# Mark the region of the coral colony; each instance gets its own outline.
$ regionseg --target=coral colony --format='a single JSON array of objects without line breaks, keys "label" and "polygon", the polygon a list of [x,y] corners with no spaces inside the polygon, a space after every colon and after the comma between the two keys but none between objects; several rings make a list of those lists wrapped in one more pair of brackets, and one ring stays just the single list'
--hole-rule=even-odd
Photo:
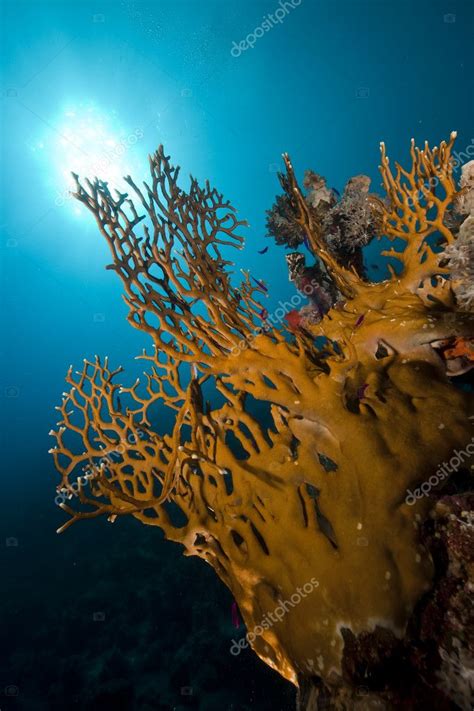
[{"label": "coral colony", "polygon": [[[202,557],[232,591],[257,656],[298,687],[300,708],[333,703],[335,708],[351,708],[362,688],[367,709],[372,696],[394,704],[450,699],[465,707],[473,683],[465,669],[472,661],[472,639],[469,647],[466,593],[473,582],[468,550],[472,539],[472,498],[462,487],[452,496],[440,491],[450,479],[409,505],[405,498],[472,439],[472,395],[452,380],[473,365],[474,161],[464,166],[460,189],[454,181],[451,155],[456,134],[436,148],[411,146],[411,166],[391,168],[382,143],[381,172],[386,199],[369,193],[369,179],[361,175],[349,181],[341,197],[314,172],[308,172],[300,189],[288,155],[284,155],[283,193],[268,214],[268,233],[292,250],[287,259],[292,280],[309,302],[275,327],[260,302],[264,286],[245,273],[242,283],[233,286],[222,247],[243,246],[236,211],[215,189],[192,178],[188,191],[178,185],[179,168],[173,167],[161,146],[150,158],[150,180],[141,187],[127,176],[133,199],[119,192],[114,197],[104,181],[76,181],[75,197],[91,211],[112,252],[112,268],[123,281],[130,325],[149,334],[154,348],[141,356],[149,368],[142,383],[121,384],[122,370],[95,356],[79,373],[69,369],[52,454],[61,476],[59,505],[69,515],[60,532],[76,521],[104,515],[112,522],[126,514],[162,529],[166,537],[183,545],[186,554]],[[374,284],[367,278],[361,249],[375,236],[386,237],[389,278]],[[295,594],[300,599],[269,625],[260,624]],[[160,432],[159,413],[174,413],[171,432]],[[316,263],[307,266],[299,246],[307,246]],[[461,465],[469,470],[471,455]]]}]

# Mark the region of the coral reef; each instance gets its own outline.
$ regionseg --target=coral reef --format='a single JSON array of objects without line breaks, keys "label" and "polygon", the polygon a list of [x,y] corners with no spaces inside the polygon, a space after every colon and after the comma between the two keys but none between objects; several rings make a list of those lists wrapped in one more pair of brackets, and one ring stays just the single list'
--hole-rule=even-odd
[{"label": "coral reef", "polygon": [[472,593],[474,586],[474,495],[467,493],[441,497],[434,508],[429,521],[424,525],[423,538],[432,555],[437,573],[433,589],[423,602],[417,618],[413,623],[414,642],[410,650],[413,666],[418,667],[421,674],[461,708],[471,709],[474,696],[474,609],[472,605]]},{"label": "coral reef", "polygon": [[[313,221],[319,223],[324,241],[327,247],[340,263],[349,268],[353,267],[362,277],[364,273],[362,250],[377,234],[379,211],[377,196],[369,194],[370,180],[367,176],[361,175],[350,179],[346,185],[342,196],[339,200],[336,190],[327,188],[326,179],[312,171],[306,170],[303,182],[307,194],[302,195]],[[298,219],[298,209],[293,192],[294,187],[286,175],[279,173],[279,179],[285,194],[276,197],[275,204],[267,213],[267,224],[268,236],[274,237],[276,243],[294,249],[304,243],[318,260],[318,255],[311,248],[304,229]]]},{"label": "coral reef", "polygon": [[369,194],[370,180],[367,176],[360,175],[349,180],[346,186],[342,197],[324,217],[322,224],[325,237],[329,247],[337,255],[352,255],[368,244],[376,235],[376,219],[371,203],[368,199]]},{"label": "coral reef", "polygon": [[300,708],[382,709],[407,709],[432,708],[441,711],[450,711],[454,708],[471,709],[474,696],[474,618],[472,605],[474,532],[474,499],[471,493],[458,494],[440,495],[430,515],[421,527],[420,538],[432,557],[434,568],[434,581],[432,589],[423,596],[409,619],[405,636],[399,640],[392,631],[377,625],[373,632],[365,632],[357,636],[347,629],[341,630],[345,643],[342,667],[345,683],[332,693],[319,678],[312,684],[302,684],[299,690]]},{"label": "coral reef", "polygon": [[308,298],[312,307],[309,311],[313,323],[320,321],[324,316],[338,301],[339,295],[332,280],[316,261],[310,268],[306,266],[305,256],[297,252],[286,255],[286,260],[288,265],[290,281],[294,282],[296,288]]},{"label": "coral reef", "polygon": [[462,167],[462,176],[460,182],[461,189],[459,198],[455,202],[455,212],[465,218],[459,226],[457,238],[454,243],[446,248],[443,255],[447,260],[453,284],[453,290],[460,308],[472,312],[474,308],[474,161],[471,161]]},{"label": "coral reef", "polygon": [[[342,708],[358,673],[346,674],[352,648],[365,661],[368,693],[382,693],[370,668],[380,666],[378,653],[366,653],[363,640],[378,638],[380,648],[398,649],[419,601],[432,589],[435,566],[421,531],[434,502],[428,495],[408,506],[406,492],[429,479],[438,465],[467,444],[472,436],[472,395],[454,387],[448,375],[449,353],[473,336],[473,317],[458,305],[446,258],[439,256],[456,244],[456,234],[446,223],[458,194],[449,162],[455,135],[445,144],[420,150],[412,143],[410,168],[391,170],[383,144],[381,171],[388,201],[369,196],[367,180],[358,179],[344,192],[365,195],[346,225],[338,201],[312,173],[307,179],[310,190],[305,198],[298,184],[288,155],[279,212],[289,238],[306,241],[337,293],[337,301],[304,328],[262,330],[258,291],[247,273],[237,288],[231,283],[223,248],[243,246],[235,211],[208,182],[203,189],[193,178],[188,193],[178,185],[178,174],[161,147],[150,159],[151,180],[140,187],[128,176],[135,202],[125,194],[112,195],[104,181],[78,182],[75,197],[91,211],[112,252],[112,268],[123,281],[130,324],[150,335],[155,349],[140,356],[150,365],[143,383],[120,384],[121,370],[96,357],[77,372],[70,368],[52,452],[62,479],[57,490],[68,498],[60,505],[70,517],[61,530],[78,520],[105,515],[111,522],[127,514],[162,529],[166,537],[183,545],[186,554],[203,558],[231,590],[247,627],[252,648],[270,666],[299,687],[309,709],[320,688]],[[346,257],[341,259],[325,233],[328,216],[335,210],[333,223],[360,248],[376,229],[394,243],[384,254],[399,265],[384,282],[370,284]],[[447,648],[446,674],[462,656]],[[175,419],[170,433],[159,419],[166,410]],[[440,677],[439,684],[449,694],[449,683]]]}]

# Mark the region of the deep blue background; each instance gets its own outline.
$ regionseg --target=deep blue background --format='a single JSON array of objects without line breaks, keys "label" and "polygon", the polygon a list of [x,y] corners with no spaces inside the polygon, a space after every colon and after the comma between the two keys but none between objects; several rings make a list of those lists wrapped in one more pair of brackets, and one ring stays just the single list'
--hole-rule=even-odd
[{"label": "deep blue background", "polygon": [[[159,533],[132,522],[79,524],[59,538],[53,533],[64,517],[53,504],[56,476],[46,450],[52,445],[47,433],[55,421],[53,406],[60,400],[66,367],[98,352],[126,366],[147,342],[126,323],[120,285],[113,274],[103,270],[110,257],[88,214],[75,215],[70,199],[59,205],[57,196],[68,189],[60,171],[74,169],[60,146],[66,108],[92,106],[108,115],[125,136],[138,129],[144,133],[126,156],[146,172],[146,155],[161,142],[186,174],[210,179],[250,222],[244,251],[237,254],[236,263],[269,282],[268,310],[292,294],[281,249],[265,238],[265,214],[278,190],[276,174],[282,152],[288,150],[299,175],[312,167],[340,191],[350,176],[364,172],[373,178],[373,189],[378,190],[378,142],[385,140],[392,158],[406,160],[410,137],[437,143],[457,129],[459,151],[473,144],[473,6],[471,2],[302,1],[283,21],[238,57],[231,57],[232,42],[240,42],[279,6],[274,0],[117,2],[30,2],[11,0],[2,3],[1,42],[2,154],[1,158],[2,358],[0,379],[2,455],[0,514],[1,595],[0,706],[25,709],[114,707],[133,708],[180,708],[190,704],[202,708],[290,708],[293,691],[253,657],[231,659],[225,641],[233,636],[229,596],[200,561],[183,560],[177,547],[162,542]],[[2,699],[2,687],[18,686],[18,696]],[[97,609],[107,614],[103,623],[90,622]],[[182,697],[184,686],[193,686],[193,697]],[[6,538],[16,538],[18,545],[6,545]],[[265,256],[256,252],[269,243]],[[218,679],[211,675],[220,663]],[[124,689],[117,680],[130,680]]]}]

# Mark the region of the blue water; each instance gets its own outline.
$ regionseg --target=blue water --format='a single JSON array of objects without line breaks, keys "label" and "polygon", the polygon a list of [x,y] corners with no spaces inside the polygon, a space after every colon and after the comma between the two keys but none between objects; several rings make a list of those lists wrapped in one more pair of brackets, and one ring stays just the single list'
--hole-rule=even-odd
[{"label": "blue water", "polygon": [[[146,156],[162,142],[186,175],[211,180],[249,221],[245,250],[236,254],[236,265],[269,282],[268,310],[294,293],[288,279],[283,250],[265,237],[265,213],[279,190],[277,175],[283,150],[289,152],[299,177],[307,167],[325,176],[341,192],[348,177],[365,172],[373,178],[373,190],[379,190],[378,143],[384,139],[393,159],[405,160],[411,136],[437,144],[455,128],[461,152],[473,143],[473,7],[471,2],[368,2],[304,0],[237,57],[230,52],[280,6],[275,0],[118,2],[3,1],[1,7],[1,173],[2,357],[1,377],[2,495],[0,501],[1,610],[0,643],[0,707],[32,710],[77,708],[184,709],[292,708],[293,690],[250,654],[221,662],[233,633],[230,596],[199,561],[183,560],[178,548],[163,542],[159,533],[129,521],[113,527],[103,521],[75,526],[59,538],[54,532],[64,518],[53,502],[57,479],[47,452],[67,366],[98,353],[134,370],[133,356],[147,344],[144,336],[128,326],[118,278],[103,269],[110,257],[89,215],[68,198],[70,170],[87,175],[107,152],[105,169],[113,187],[122,169],[146,178]],[[378,246],[372,244],[368,262],[376,263]],[[106,616],[100,624],[90,619],[98,609]]]}]

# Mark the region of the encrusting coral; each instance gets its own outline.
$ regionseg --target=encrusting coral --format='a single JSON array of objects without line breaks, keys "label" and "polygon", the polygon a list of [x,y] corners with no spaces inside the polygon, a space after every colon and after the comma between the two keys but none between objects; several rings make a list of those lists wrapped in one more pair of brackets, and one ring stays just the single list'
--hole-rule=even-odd
[{"label": "encrusting coral", "polygon": [[[77,520],[106,515],[111,522],[126,514],[162,529],[167,538],[183,544],[186,555],[197,555],[209,563],[232,592],[251,636],[252,649],[268,664],[300,688],[342,689],[346,678],[345,643],[377,631],[401,639],[416,604],[431,586],[433,562],[418,532],[433,503],[428,496],[408,506],[405,496],[471,438],[472,398],[449,381],[445,352],[436,345],[462,342],[472,336],[472,317],[458,306],[437,240],[450,250],[456,239],[445,220],[457,195],[450,160],[454,137],[434,149],[411,147],[412,166],[392,173],[383,145],[381,173],[389,201],[370,198],[370,223],[395,244],[385,253],[400,264],[386,281],[371,284],[350,263],[341,263],[324,236],[324,220],[303,195],[286,154],[285,203],[294,233],[305,239],[340,296],[319,321],[289,331],[263,327],[259,291],[247,274],[237,288],[231,282],[221,247],[243,246],[235,211],[208,182],[203,189],[193,178],[188,192],[178,186],[178,174],[161,147],[150,159],[151,180],[140,187],[128,176],[135,203],[125,194],[112,195],[104,181],[77,181],[75,197],[91,211],[112,252],[112,268],[123,281],[130,324],[150,335],[155,349],[140,356],[150,365],[144,381],[127,387],[118,380],[122,373],[97,357],[75,373],[70,367],[52,452],[62,480],[57,489],[69,498],[60,505],[70,517],[60,530]],[[273,625],[267,619],[279,605],[297,599]],[[171,432],[159,424],[160,413],[175,411]],[[326,210],[336,210],[338,203],[329,196]],[[359,236],[361,245],[373,229]],[[368,201],[357,209],[369,211]]]},{"label": "encrusting coral", "polygon": [[[325,178],[310,170],[306,170],[303,182],[307,194],[300,193],[306,205],[305,209],[311,214],[313,221],[318,222],[321,228],[322,238],[328,248],[342,265],[349,267],[354,267],[362,277],[364,273],[362,250],[376,236],[378,223],[377,212],[373,208],[376,196],[369,194],[370,180],[367,176],[359,175],[349,180],[340,199],[336,191],[327,187]],[[310,248],[305,230],[298,220],[298,206],[293,193],[293,185],[286,175],[279,173],[279,180],[285,194],[277,196],[274,206],[267,213],[267,224],[268,236],[274,237],[277,244],[294,249],[303,244]]]},{"label": "encrusting coral", "polygon": [[464,220],[460,223],[456,241],[447,247],[443,255],[447,260],[453,283],[453,289],[458,303],[461,308],[468,311],[474,311],[474,161],[471,161],[462,167],[462,174],[460,182],[461,194],[455,202],[455,211]]}]

